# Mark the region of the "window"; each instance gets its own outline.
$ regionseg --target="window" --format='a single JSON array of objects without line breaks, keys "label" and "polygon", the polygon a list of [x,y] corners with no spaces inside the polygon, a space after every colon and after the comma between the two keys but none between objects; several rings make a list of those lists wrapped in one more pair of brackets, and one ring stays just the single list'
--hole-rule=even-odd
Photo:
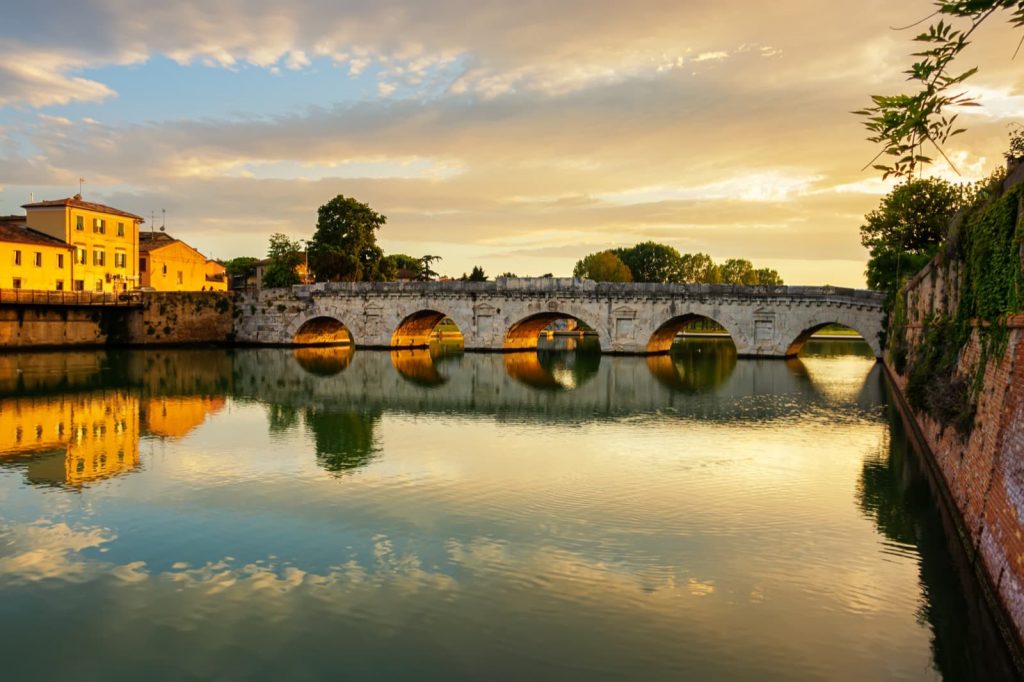
[{"label": "window", "polygon": [[114,258],[114,267],[117,268],[122,269],[126,268],[127,258],[126,252],[122,251],[115,251]]},{"label": "window", "polygon": [[21,265],[21,251],[19,250],[15,250],[14,253],[14,264],[17,265]]},{"label": "window", "polygon": [[93,265],[104,266],[105,264],[105,251],[102,249],[94,249],[93,256]]},{"label": "window", "polygon": [[96,282],[95,291],[100,292],[104,291],[103,290],[103,280],[99,278]]},{"label": "window", "polygon": [[84,291],[84,280],[73,280],[73,290],[78,292]]},{"label": "window", "polygon": [[57,254],[57,267],[61,269],[65,268],[64,267],[64,254],[60,253],[62,254]]},{"label": "window", "polygon": [[105,219],[98,218],[94,218],[93,225],[93,232],[96,233],[105,234]]},{"label": "window", "polygon": [[63,291],[64,289],[64,280],[56,280],[56,282],[55,287],[57,291]]},{"label": "window", "polygon": [[177,284],[181,285],[182,283],[183,285],[183,272],[181,271],[177,271]]},{"label": "window", "polygon": [[76,218],[76,231],[84,231],[84,217],[79,214]]},{"label": "window", "polygon": [[117,236],[120,237],[124,237],[125,235],[125,226],[123,222],[118,222],[117,225]]},{"label": "window", "polygon": [[165,263],[162,267],[162,274],[165,275],[167,274],[167,266]]},{"label": "window", "polygon": [[42,252],[34,252],[34,264],[37,268],[42,266],[43,257]]},{"label": "window", "polygon": [[21,289],[22,287],[22,279],[20,278],[13,278],[13,288],[16,289]]},{"label": "window", "polygon": [[139,271],[142,272],[146,272],[147,270],[146,266],[147,262],[145,258],[141,258],[143,259],[140,259],[139,267]]},{"label": "window", "polygon": [[83,265],[87,265],[87,248],[80,246],[76,246],[76,260],[77,264]]}]

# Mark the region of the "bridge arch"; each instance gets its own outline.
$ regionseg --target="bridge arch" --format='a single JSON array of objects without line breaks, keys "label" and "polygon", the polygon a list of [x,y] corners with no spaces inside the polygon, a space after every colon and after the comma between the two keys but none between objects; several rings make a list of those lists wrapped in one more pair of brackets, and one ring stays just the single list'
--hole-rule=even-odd
[{"label": "bridge arch", "polygon": [[318,315],[305,320],[294,332],[291,337],[290,345],[305,346],[354,345],[354,341],[348,327],[337,318],[325,315]]},{"label": "bridge arch", "polygon": [[350,344],[339,346],[296,346],[292,351],[293,356],[302,369],[311,375],[325,377],[337,375],[348,367],[354,354],[354,347]]},{"label": "bridge arch", "polygon": [[[427,348],[436,335],[437,326],[445,320],[451,320],[458,332],[449,331],[448,333],[453,335],[452,340],[462,341],[462,327],[444,312],[433,309],[422,309],[407,315],[401,320],[391,336],[390,343],[391,348]],[[440,332],[442,341],[445,330]]]},{"label": "bridge arch", "polygon": [[853,330],[860,334],[871,349],[876,358],[882,358],[880,337],[881,333],[880,328],[874,329],[869,325],[862,325],[855,321],[845,320],[837,317],[836,319],[820,320],[815,320],[803,329],[789,342],[785,352],[786,357],[796,357],[807,341],[816,333],[822,329],[831,325],[839,325]]},{"label": "bridge arch", "polygon": [[[599,329],[577,315],[556,310],[552,310],[530,314],[513,323],[505,333],[503,349],[508,351],[521,350],[536,350],[541,333],[553,323],[562,320],[570,320],[583,325],[588,332],[600,336]],[[604,339],[600,339],[602,349],[606,345]]]},{"label": "bridge arch", "polygon": [[415,385],[431,388],[442,385],[448,381],[448,377],[440,372],[435,357],[430,350],[422,348],[391,349],[390,356],[394,368],[403,379]]},{"label": "bridge arch", "polygon": [[677,335],[694,322],[701,320],[708,320],[725,330],[734,346],[737,346],[738,335],[730,328],[730,325],[709,316],[698,313],[688,312],[668,319],[656,328],[646,344],[645,353],[652,354],[669,353]]}]

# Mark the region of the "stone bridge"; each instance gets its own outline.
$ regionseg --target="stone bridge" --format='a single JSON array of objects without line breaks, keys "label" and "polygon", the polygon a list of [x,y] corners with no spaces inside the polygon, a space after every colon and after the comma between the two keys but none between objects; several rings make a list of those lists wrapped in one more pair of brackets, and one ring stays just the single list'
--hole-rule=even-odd
[{"label": "stone bridge", "polygon": [[859,332],[879,358],[882,346],[883,300],[876,292],[833,287],[633,284],[604,283],[568,278],[499,278],[493,282],[326,283],[241,293],[235,303],[235,341],[243,343],[275,345],[321,345],[351,340],[359,347],[410,348],[427,346],[435,326],[446,317],[454,321],[462,332],[465,350],[510,351],[536,348],[541,331],[559,319],[575,319],[595,329],[603,353],[652,354],[668,351],[677,333],[694,318],[711,318],[728,331],[741,357],[788,357],[796,355],[809,336],[829,324],[841,324]]}]

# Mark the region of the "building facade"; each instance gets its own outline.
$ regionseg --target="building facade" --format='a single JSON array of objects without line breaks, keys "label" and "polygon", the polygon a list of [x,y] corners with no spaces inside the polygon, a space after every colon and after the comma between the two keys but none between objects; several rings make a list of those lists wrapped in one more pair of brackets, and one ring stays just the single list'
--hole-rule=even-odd
[{"label": "building facade", "polygon": [[33,229],[73,246],[72,279],[64,285],[75,291],[117,292],[136,288],[139,284],[138,260],[139,226],[144,221],[142,217],[111,207],[82,200],[80,194],[70,198],[37,202],[24,205],[28,225]]},{"label": "building facade", "polygon": [[13,217],[0,222],[0,288],[43,290],[70,290],[72,283],[72,264],[74,249],[65,242],[50,235],[28,227],[23,220]]},{"label": "building facade", "polygon": [[140,286],[161,291],[227,291],[227,284],[226,270],[223,266],[207,258],[201,253],[189,245],[162,232],[142,232],[139,236],[139,257],[138,268],[140,275]]}]

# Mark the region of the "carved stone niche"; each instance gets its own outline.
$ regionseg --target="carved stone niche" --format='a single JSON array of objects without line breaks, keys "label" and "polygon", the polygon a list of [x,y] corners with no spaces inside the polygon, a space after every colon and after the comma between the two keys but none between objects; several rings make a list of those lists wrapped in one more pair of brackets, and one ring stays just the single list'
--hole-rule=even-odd
[{"label": "carved stone niche", "polygon": [[634,338],[637,313],[635,309],[625,306],[621,306],[612,310],[609,317],[609,325],[613,335],[613,339],[617,340]]},{"label": "carved stone niche", "polygon": [[775,317],[775,313],[761,308],[754,311],[754,345],[758,348],[770,348],[774,345],[776,321]]},{"label": "carved stone niche", "polygon": [[494,320],[496,311],[494,307],[486,303],[479,303],[473,307],[473,311],[474,325],[478,335],[488,337],[493,331]]},{"label": "carved stone niche", "polygon": [[383,314],[383,306],[376,302],[370,302],[363,308],[364,326],[367,332],[372,333],[378,330],[381,326]]}]

